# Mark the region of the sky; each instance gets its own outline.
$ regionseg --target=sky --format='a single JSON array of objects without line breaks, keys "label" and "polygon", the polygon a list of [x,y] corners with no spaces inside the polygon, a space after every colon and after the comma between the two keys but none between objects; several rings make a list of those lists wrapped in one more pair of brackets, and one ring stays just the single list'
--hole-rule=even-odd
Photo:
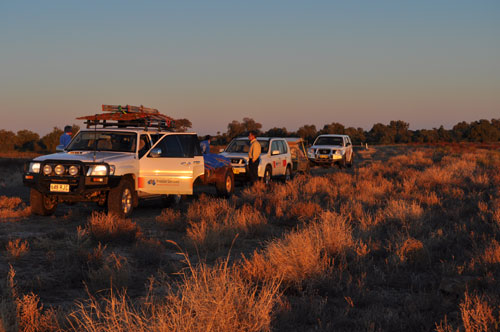
[{"label": "sky", "polygon": [[101,104],[142,105],[155,108],[174,118],[188,118],[193,124],[193,131],[203,135],[226,131],[228,122],[249,117],[263,124],[263,130],[280,126],[294,131],[304,124],[314,124],[319,128],[328,123],[336,122],[369,130],[373,124],[399,120],[409,122],[411,129],[431,128],[443,125],[448,128],[461,121],[500,118],[500,1],[425,0],[331,1],[258,1],[105,1],[50,1],[0,0],[0,129],[12,130],[29,129],[44,135],[55,127],[80,122],[76,117],[101,112]]}]

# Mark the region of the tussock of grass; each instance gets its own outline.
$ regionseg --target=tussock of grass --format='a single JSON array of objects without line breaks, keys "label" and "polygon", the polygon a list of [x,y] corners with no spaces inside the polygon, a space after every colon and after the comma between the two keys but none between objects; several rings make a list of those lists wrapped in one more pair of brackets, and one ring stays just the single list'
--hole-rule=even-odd
[{"label": "tussock of grass", "polygon": [[354,245],[350,227],[343,217],[327,211],[321,216],[320,220],[303,229],[289,233],[282,239],[273,240],[263,251],[255,252],[252,258],[245,261],[244,268],[246,272],[251,278],[259,280],[271,280],[277,277],[289,284],[300,284],[308,279],[322,276],[331,267],[335,257]]},{"label": "tussock of grass", "polygon": [[23,241],[19,238],[14,240],[9,241],[6,247],[7,252],[11,258],[16,259],[18,259],[26,255],[29,251],[29,245],[27,241],[25,240]]},{"label": "tussock of grass", "polygon": [[255,285],[243,278],[238,267],[230,267],[227,260],[218,263],[211,267],[205,264],[201,264],[195,267],[189,264],[189,269],[181,274],[181,279],[175,287],[168,287],[168,293],[165,298],[155,298],[149,297],[140,304],[132,304],[124,293],[112,294],[108,298],[98,299],[91,297],[89,301],[77,304],[77,309],[70,314],[70,320],[73,331],[200,331],[270,331],[272,311],[280,295],[279,290],[279,282],[265,283],[260,286]]},{"label": "tussock of grass", "polygon": [[93,212],[86,225],[86,229],[90,235],[95,241],[106,242],[113,242],[132,243],[142,235],[139,227],[129,219],[123,219],[118,217],[113,214],[108,214],[96,212]]},{"label": "tussock of grass", "polygon": [[0,196],[0,222],[5,222],[27,217],[31,214],[31,208],[26,206],[19,197],[14,197]]}]

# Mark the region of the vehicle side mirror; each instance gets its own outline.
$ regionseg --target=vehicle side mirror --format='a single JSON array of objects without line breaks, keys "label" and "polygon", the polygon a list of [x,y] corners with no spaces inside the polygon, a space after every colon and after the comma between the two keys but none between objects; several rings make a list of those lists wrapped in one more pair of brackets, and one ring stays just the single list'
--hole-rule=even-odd
[{"label": "vehicle side mirror", "polygon": [[276,155],[280,154],[280,151],[278,150],[273,150],[271,154],[272,155]]},{"label": "vehicle side mirror", "polygon": [[222,147],[220,150],[219,148],[219,153],[225,152],[224,151],[224,149]]},{"label": "vehicle side mirror", "polygon": [[152,149],[149,155],[149,156],[153,158],[157,158],[161,156],[162,152],[161,148],[155,148],[153,149]]},{"label": "vehicle side mirror", "polygon": [[350,146],[352,144],[349,142],[347,142],[346,146]]},{"label": "vehicle side mirror", "polygon": [[65,149],[64,145],[58,145],[56,148],[56,152],[64,152],[64,147]]}]

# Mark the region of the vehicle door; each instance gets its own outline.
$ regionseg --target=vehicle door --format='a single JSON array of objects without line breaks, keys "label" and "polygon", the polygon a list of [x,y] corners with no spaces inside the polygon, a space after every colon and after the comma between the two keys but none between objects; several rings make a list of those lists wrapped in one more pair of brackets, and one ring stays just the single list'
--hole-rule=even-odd
[{"label": "vehicle door", "polygon": [[182,134],[167,134],[160,139],[147,154],[144,155],[139,161],[139,167],[138,190],[150,194],[192,194],[193,190],[194,162],[194,156],[190,156],[189,151],[182,146],[183,139],[181,138]]},{"label": "vehicle door", "polygon": [[184,151],[185,151],[190,158],[193,158],[192,165],[193,163],[193,182],[200,176],[204,176],[204,162],[203,155],[201,149],[200,143],[199,143],[197,135],[193,134],[184,134],[179,136],[179,138]]},{"label": "vehicle door", "polygon": [[346,155],[346,161],[348,161],[352,160],[352,156],[353,152],[352,145],[351,141],[349,137],[345,137]]},{"label": "vehicle door", "polygon": [[281,164],[283,175],[286,173],[286,168],[289,163],[293,170],[290,148],[288,144],[285,140],[279,140],[280,153],[281,159]]},{"label": "vehicle door", "polygon": [[270,144],[270,158],[272,169],[272,174],[275,175],[280,175],[282,174],[280,164],[280,149],[278,144],[278,140],[272,140]]}]

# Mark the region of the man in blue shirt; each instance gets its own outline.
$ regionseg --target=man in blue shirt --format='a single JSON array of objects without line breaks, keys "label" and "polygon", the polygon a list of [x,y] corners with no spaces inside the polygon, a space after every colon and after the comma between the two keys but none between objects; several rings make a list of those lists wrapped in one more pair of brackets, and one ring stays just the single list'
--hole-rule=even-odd
[{"label": "man in blue shirt", "polygon": [[72,127],[68,125],[69,126],[65,126],[64,130],[64,134],[61,135],[60,140],[60,145],[64,145],[63,146],[65,149],[70,142],[71,140],[72,131]]},{"label": "man in blue shirt", "polygon": [[208,136],[205,136],[205,141],[204,139],[201,143],[200,141],[200,146],[203,154],[209,154],[210,152],[210,142],[211,138],[210,135],[206,135]]}]

